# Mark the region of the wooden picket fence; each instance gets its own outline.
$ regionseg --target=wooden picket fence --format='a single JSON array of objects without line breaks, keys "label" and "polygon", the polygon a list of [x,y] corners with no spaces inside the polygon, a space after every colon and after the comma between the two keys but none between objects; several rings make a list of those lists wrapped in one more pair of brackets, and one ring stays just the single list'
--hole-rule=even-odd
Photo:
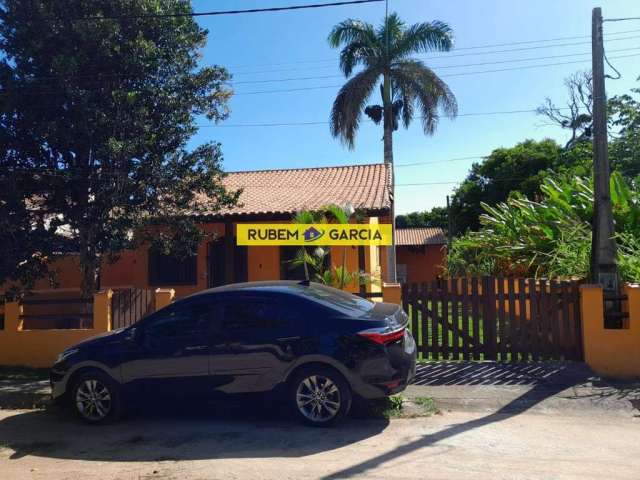
[{"label": "wooden picket fence", "polygon": [[561,281],[520,278],[475,277],[471,278],[457,278],[418,284],[403,284],[403,306],[411,320],[411,329],[416,340],[421,358],[435,360],[494,360],[508,362],[539,360],[582,360],[579,283],[575,281]]}]

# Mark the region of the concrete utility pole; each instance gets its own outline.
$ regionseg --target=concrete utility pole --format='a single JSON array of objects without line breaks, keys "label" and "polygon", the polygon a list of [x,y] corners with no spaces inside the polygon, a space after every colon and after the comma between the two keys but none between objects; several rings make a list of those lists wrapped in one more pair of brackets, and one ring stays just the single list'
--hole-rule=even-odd
[{"label": "concrete utility pole", "polygon": [[594,8],[592,12],[592,57],[593,91],[593,143],[594,165],[594,215],[592,241],[591,270],[592,281],[602,285],[605,291],[612,292],[618,292],[618,275],[616,263],[616,243],[614,237],[614,227],[610,189],[610,169],[608,155],[607,112],[605,86],[603,32],[603,22],[601,8]]},{"label": "concrete utility pole", "polygon": [[447,244],[448,254],[451,250],[452,242],[452,232],[453,232],[451,212],[450,203],[450,199],[449,195],[446,196],[447,218]]}]

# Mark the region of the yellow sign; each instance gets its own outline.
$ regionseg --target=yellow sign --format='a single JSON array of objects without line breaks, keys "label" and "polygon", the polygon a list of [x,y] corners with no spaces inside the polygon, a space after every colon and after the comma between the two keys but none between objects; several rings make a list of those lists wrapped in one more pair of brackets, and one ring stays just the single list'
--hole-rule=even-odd
[{"label": "yellow sign", "polygon": [[350,224],[346,225],[336,224],[237,224],[237,244],[245,246],[256,245],[305,245],[309,246],[354,245],[373,246],[371,245],[386,246],[392,244],[392,232],[390,224],[372,224],[368,225]]}]

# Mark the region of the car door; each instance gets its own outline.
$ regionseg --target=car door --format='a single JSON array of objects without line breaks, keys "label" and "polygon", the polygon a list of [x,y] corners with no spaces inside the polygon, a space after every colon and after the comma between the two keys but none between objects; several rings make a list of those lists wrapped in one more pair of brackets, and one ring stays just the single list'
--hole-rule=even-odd
[{"label": "car door", "polygon": [[209,383],[209,361],[210,353],[209,340],[216,330],[216,306],[209,299],[204,298],[179,302],[156,313],[141,323],[134,346],[128,353],[128,357],[122,366],[123,380],[144,390],[170,394],[175,393],[179,394],[204,391]]},{"label": "car door", "polygon": [[268,391],[281,381],[287,368],[300,352],[300,345],[304,343],[306,335],[306,323],[304,319],[304,312],[296,312],[295,300],[289,300],[277,295],[238,294],[229,296],[220,302],[220,314],[221,326],[220,335],[221,343],[212,346],[211,367],[212,374],[218,377],[226,377],[231,380],[219,389],[227,393]]}]

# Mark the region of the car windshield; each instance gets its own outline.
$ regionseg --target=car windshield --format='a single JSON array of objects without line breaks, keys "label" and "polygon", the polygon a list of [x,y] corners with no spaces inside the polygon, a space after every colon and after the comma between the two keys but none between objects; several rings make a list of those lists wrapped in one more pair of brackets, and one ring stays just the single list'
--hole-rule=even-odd
[{"label": "car windshield", "polygon": [[299,293],[303,296],[315,302],[349,316],[361,316],[372,310],[376,304],[368,300],[346,292],[319,284],[310,283],[310,285],[299,289]]}]

